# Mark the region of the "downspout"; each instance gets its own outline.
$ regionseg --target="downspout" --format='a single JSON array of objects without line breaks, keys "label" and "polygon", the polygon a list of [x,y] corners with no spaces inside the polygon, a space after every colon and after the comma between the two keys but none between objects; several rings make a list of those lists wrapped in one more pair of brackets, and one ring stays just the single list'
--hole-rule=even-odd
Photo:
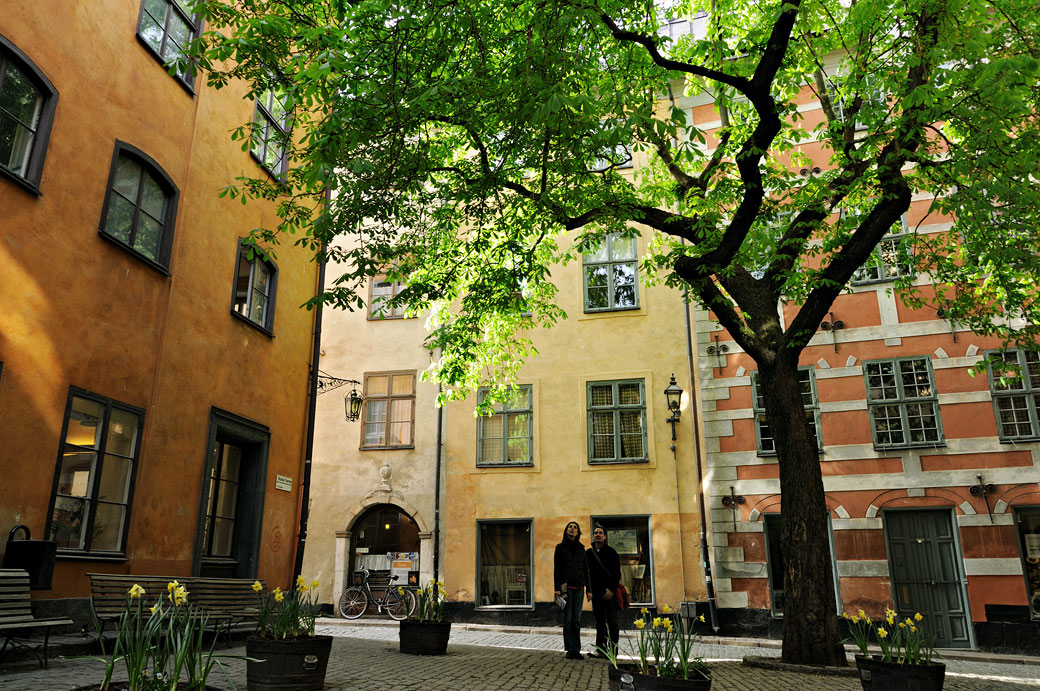
[{"label": "downspout", "polygon": [[[440,581],[439,574],[439,562],[441,490],[442,446],[443,412],[445,407],[437,406],[437,429],[435,453],[435,503],[433,533],[433,581]],[[438,381],[438,399],[442,391],[442,384]]]},{"label": "downspout", "polygon": [[[316,401],[319,369],[320,346],[322,326],[322,310],[323,304],[320,300],[316,306],[311,361],[311,371],[309,379],[309,397],[305,455],[301,493],[301,507],[299,517],[299,527],[292,583],[301,575],[304,555],[309,514],[309,504],[316,411]],[[326,245],[323,241],[320,251],[321,260],[319,270],[316,294],[322,294],[326,269],[326,260],[325,255]],[[328,193],[326,193],[326,203],[328,203]]]},{"label": "downspout", "polygon": [[706,517],[704,491],[704,474],[702,463],[700,442],[699,415],[700,410],[697,401],[697,393],[694,376],[694,361],[688,287],[684,285],[683,292],[686,332],[688,369],[691,397],[691,413],[695,459],[697,471],[697,486],[700,521],[699,537],[701,558],[705,578],[711,628],[715,635],[720,633],[715,591],[712,577],[710,555],[706,534]]}]

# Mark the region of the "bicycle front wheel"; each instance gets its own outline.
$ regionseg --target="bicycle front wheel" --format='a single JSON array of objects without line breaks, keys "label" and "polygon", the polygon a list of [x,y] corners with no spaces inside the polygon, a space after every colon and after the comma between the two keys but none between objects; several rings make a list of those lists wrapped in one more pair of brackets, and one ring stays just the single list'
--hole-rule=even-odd
[{"label": "bicycle front wheel", "polygon": [[339,601],[339,611],[342,616],[348,619],[356,619],[363,615],[367,609],[369,604],[368,597],[362,588],[352,586],[345,589]]},{"label": "bicycle front wheel", "polygon": [[404,590],[402,594],[394,590],[387,592],[386,603],[386,608],[390,617],[396,620],[402,620],[409,616],[414,610],[416,605],[414,594],[409,590]]}]

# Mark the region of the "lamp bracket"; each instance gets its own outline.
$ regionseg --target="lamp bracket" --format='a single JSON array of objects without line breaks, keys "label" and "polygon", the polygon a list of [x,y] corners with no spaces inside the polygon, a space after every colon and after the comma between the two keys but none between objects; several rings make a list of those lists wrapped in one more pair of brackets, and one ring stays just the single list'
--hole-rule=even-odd
[{"label": "lamp bracket", "polygon": [[335,377],[319,370],[319,375],[317,383],[317,394],[326,393],[348,384],[352,384],[359,387],[363,382],[351,379],[346,379]]}]

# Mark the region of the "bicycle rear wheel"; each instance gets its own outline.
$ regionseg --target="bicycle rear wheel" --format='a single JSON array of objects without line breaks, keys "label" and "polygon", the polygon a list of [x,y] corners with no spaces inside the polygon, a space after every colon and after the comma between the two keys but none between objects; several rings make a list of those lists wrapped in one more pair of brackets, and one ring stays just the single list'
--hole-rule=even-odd
[{"label": "bicycle rear wheel", "polygon": [[396,620],[402,620],[409,616],[414,610],[416,605],[414,594],[409,590],[403,590],[403,595],[395,589],[388,591],[386,598],[386,610],[390,617]]},{"label": "bicycle rear wheel", "polygon": [[364,614],[368,607],[369,601],[367,595],[362,588],[352,586],[345,589],[339,601],[339,611],[342,616],[348,619],[355,619]]}]

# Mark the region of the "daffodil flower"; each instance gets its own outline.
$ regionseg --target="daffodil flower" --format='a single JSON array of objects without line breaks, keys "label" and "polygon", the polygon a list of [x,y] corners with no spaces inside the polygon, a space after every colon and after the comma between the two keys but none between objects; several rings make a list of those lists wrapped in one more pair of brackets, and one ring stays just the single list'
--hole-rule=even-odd
[{"label": "daffodil flower", "polygon": [[643,619],[639,619],[634,622],[634,626],[639,630],[642,630],[645,626],[645,622]]},{"label": "daffodil flower", "polygon": [[668,614],[666,613],[671,613],[672,611],[671,607],[667,604],[663,604],[662,607],[662,612]]},{"label": "daffodil flower", "polygon": [[259,580],[256,580],[252,586],[252,590],[259,593],[263,590],[263,586]]},{"label": "daffodil flower", "polygon": [[152,605],[149,611],[151,615],[152,614],[156,614],[155,613],[157,609],[157,605]]},{"label": "daffodil flower", "polygon": [[316,589],[319,585],[319,580],[316,579],[312,581],[311,586],[312,589]]},{"label": "daffodil flower", "polygon": [[135,583],[128,591],[129,597],[133,599],[139,598],[145,594],[145,589],[141,586]]},{"label": "daffodil flower", "polygon": [[399,586],[398,585],[397,591],[399,595],[403,595],[404,594],[404,590],[403,587]]},{"label": "daffodil flower", "polygon": [[654,628],[658,628],[660,627],[662,623],[662,619],[659,617],[655,617],[652,622],[652,627]]},{"label": "daffodil flower", "polygon": [[702,613],[702,615],[699,615],[698,620],[703,623],[705,622],[705,617]]},{"label": "daffodil flower", "polygon": [[862,619],[866,619],[868,618],[863,609],[859,609],[858,614],[858,616]]},{"label": "daffodil flower", "polygon": [[860,619],[857,615],[853,615],[850,620],[854,623],[858,623],[860,620]]},{"label": "daffodil flower", "polygon": [[921,613],[917,612],[914,616],[914,620],[918,622],[922,621],[923,619],[923,615],[922,617]]},{"label": "daffodil flower", "polygon": [[303,576],[299,575],[296,580],[296,584],[298,588],[300,588],[304,587],[306,582]]},{"label": "daffodil flower", "polygon": [[649,613],[649,610],[645,607],[644,607],[640,609],[640,614],[644,614],[644,615]]},{"label": "daffodil flower", "polygon": [[886,638],[888,634],[887,630],[883,628],[878,628],[877,633],[880,638]]},{"label": "daffodil flower", "polygon": [[912,632],[917,632],[917,626],[913,625],[910,626]]},{"label": "daffodil flower", "polygon": [[284,599],[284,594],[280,591],[276,591],[274,595],[274,598],[276,602],[282,602]]},{"label": "daffodil flower", "polygon": [[906,628],[906,624],[903,622],[899,622],[898,627],[902,629]]}]

